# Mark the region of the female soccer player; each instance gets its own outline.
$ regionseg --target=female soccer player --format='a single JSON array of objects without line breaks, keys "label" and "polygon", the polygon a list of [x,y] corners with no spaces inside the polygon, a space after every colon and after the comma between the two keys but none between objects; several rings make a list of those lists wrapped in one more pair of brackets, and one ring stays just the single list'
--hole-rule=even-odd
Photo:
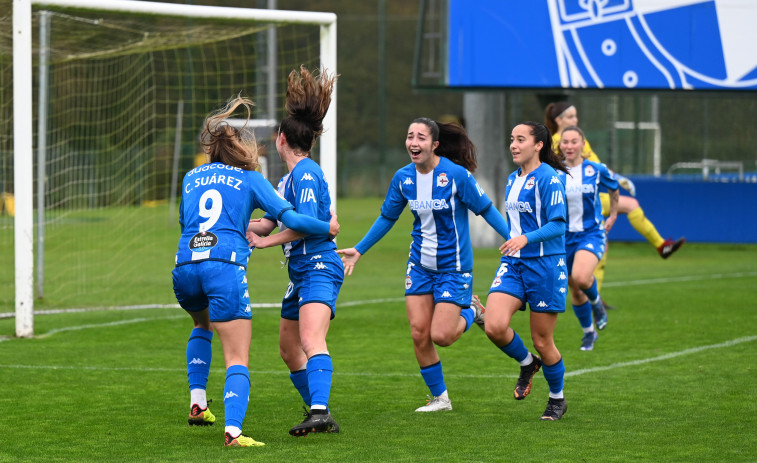
[{"label": "female soccer player", "polygon": [[[303,422],[291,428],[289,432],[294,436],[305,436],[310,432],[339,432],[339,427],[328,410],[333,368],[326,341],[330,321],[335,315],[335,305],[344,276],[344,269],[333,240],[327,236],[307,235],[298,232],[277,221],[276,215],[271,214],[258,221],[250,221],[248,237],[252,245],[259,248],[281,245],[288,260],[289,284],[282,302],[279,343],[281,356],[290,371],[291,381],[309,407]],[[299,73],[293,71],[289,74],[286,101],[287,116],[282,120],[275,145],[279,155],[290,171],[278,184],[278,192],[294,205],[299,213],[321,219],[329,218],[331,203],[327,182],[320,167],[311,157],[311,150],[323,130],[322,122],[329,107],[333,88],[337,77],[322,71],[318,78],[302,66]],[[278,225],[280,232],[266,237],[258,235],[268,235]]]},{"label": "female soccer player", "polygon": [[[557,173],[567,171],[552,149],[550,133],[546,127],[534,122],[523,122],[512,129],[510,149],[514,162],[519,168],[508,177],[505,194],[507,214],[511,229],[510,238],[500,248],[503,256],[490,289],[486,309],[485,331],[490,340],[507,355],[516,360],[522,367],[514,392],[515,400],[522,400],[530,393],[533,376],[542,367],[550,390],[547,408],[540,419],[545,420],[560,420],[567,408],[563,392],[564,366],[561,355],[554,343],[553,335],[558,314],[565,311],[567,284],[567,271],[565,261],[565,236],[566,217],[565,188]],[[510,326],[511,317],[519,310],[524,310],[527,302],[530,307],[530,325],[532,341],[541,358],[530,353],[519,336]]]},{"label": "female soccer player", "polygon": [[224,396],[226,446],[260,446],[264,444],[242,434],[242,425],[248,405],[250,388],[248,361],[251,338],[251,310],[245,269],[251,253],[245,233],[253,210],[259,208],[274,216],[293,229],[322,236],[337,235],[339,228],[335,215],[327,222],[293,212],[293,206],[280,197],[260,173],[254,171],[257,166],[257,151],[254,139],[246,140],[240,131],[224,122],[239,107],[246,109],[248,121],[253,103],[246,98],[238,97],[231,100],[226,107],[212,114],[206,119],[202,136],[202,144],[210,162],[188,172],[183,179],[180,212],[181,235],[176,256],[176,266],[172,272],[174,292],[180,305],[193,318],[194,326],[187,345],[186,356],[191,399],[189,425],[212,425],[216,419],[207,407],[206,388],[212,355],[211,344],[213,329],[218,332],[222,344],[226,369]]},{"label": "female soccer player", "polygon": [[[653,224],[646,217],[637,200],[631,196],[619,195],[618,214],[626,214],[630,224],[655,248],[663,259],[667,259],[685,243],[685,237],[675,240],[663,239]],[[548,104],[545,113],[545,124],[553,135],[553,149],[558,150],[561,132],[568,126],[578,126],[577,109],[571,103],[564,101]],[[607,257],[606,251],[595,272],[600,291],[604,276],[604,270]],[[599,159],[591,147],[587,139],[581,156],[591,161],[599,163]],[[629,191],[631,195],[635,195],[635,187],[629,179],[615,174],[621,186]],[[607,193],[599,193],[602,205],[602,213],[606,218],[609,214],[609,197]]]},{"label": "female soccer player", "polygon": [[468,209],[481,216],[505,239],[509,232],[508,225],[470,173],[476,169],[476,149],[464,130],[460,125],[439,123],[427,118],[417,118],[410,124],[405,142],[411,163],[397,171],[393,177],[379,216],[364,238],[353,248],[337,250],[342,256],[347,274],[351,274],[359,259],[390,230],[408,204],[414,219],[412,241],[405,279],[406,308],[416,358],[420,367],[420,372],[431,393],[427,404],[418,408],[416,412],[433,412],[453,409],[444,380],[441,361],[434,345],[450,346],[475,322],[480,325],[484,322],[481,313],[471,306],[473,256],[468,225]]},{"label": "female soccer player", "polygon": [[[566,252],[572,307],[584,332],[580,349],[585,351],[592,350],[598,337],[592,322],[592,313],[598,330],[604,329],[607,323],[607,316],[598,291],[596,279],[593,273],[604,253],[606,240],[606,233],[610,231],[617,218],[619,186],[614,176],[604,164],[584,160],[581,154],[585,144],[583,131],[579,127],[571,126],[562,131],[559,147],[567,173],[557,172],[565,184],[568,216],[568,228],[565,239]],[[603,222],[601,212],[601,203],[598,196],[600,184],[609,191],[610,205],[608,218]]]}]

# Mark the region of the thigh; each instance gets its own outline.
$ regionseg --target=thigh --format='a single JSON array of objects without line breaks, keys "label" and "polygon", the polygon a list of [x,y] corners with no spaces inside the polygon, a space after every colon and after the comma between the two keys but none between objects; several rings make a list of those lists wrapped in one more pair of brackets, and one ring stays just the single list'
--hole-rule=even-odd
[{"label": "thigh", "polygon": [[590,280],[596,267],[600,260],[596,254],[588,250],[580,250],[575,254],[570,273],[572,277],[580,281],[585,281]]},{"label": "thigh", "polygon": [[405,297],[406,303],[406,312],[413,336],[415,337],[416,333],[425,333],[424,337],[430,337],[430,329],[434,311],[433,295],[429,294],[423,295],[410,295]]}]

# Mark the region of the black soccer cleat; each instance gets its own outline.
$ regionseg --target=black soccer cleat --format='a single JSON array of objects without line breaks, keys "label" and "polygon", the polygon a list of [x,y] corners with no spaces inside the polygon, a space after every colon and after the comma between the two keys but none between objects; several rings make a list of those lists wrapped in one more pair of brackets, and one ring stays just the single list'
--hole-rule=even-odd
[{"label": "black soccer cleat", "polygon": [[514,390],[514,396],[516,400],[522,400],[530,393],[532,385],[532,380],[534,376],[539,370],[541,368],[542,362],[538,356],[533,355],[533,360],[529,365],[521,366],[521,371]]},{"label": "black soccer cleat", "polygon": [[567,410],[567,404],[564,398],[560,399],[549,398],[547,407],[545,411],[541,417],[541,420],[546,421],[553,421],[560,420]]},{"label": "black soccer cleat", "polygon": [[686,242],[686,238],[681,238],[674,241],[671,239],[666,239],[663,244],[658,247],[658,252],[663,259],[667,259],[669,257],[675,252]]},{"label": "black soccer cleat", "polygon": [[291,436],[300,437],[305,437],[309,432],[320,433],[339,433],[339,426],[327,410],[317,410],[309,412],[306,409],[304,413],[305,418],[302,423],[291,428],[289,432]]}]

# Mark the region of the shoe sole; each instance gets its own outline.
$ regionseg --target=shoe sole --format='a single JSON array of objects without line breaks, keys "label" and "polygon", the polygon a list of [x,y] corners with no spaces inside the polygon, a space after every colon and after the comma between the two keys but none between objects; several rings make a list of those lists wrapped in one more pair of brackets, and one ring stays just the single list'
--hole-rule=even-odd
[{"label": "shoe sole", "polygon": [[213,425],[215,421],[206,421],[201,417],[197,418],[189,418],[188,421],[189,426],[211,426]]},{"label": "shoe sole", "polygon": [[338,425],[328,425],[324,428],[320,429],[314,426],[304,428],[300,428],[296,429],[294,428],[289,431],[290,435],[296,437],[306,437],[310,433],[339,433],[339,429]]},{"label": "shoe sole", "polygon": [[604,330],[607,325],[607,320],[606,320],[602,323],[597,323],[596,326],[599,331]]},{"label": "shoe sole", "polygon": [[533,378],[537,372],[541,369],[541,363],[537,365],[537,366],[529,379],[528,385],[526,389],[524,391],[522,396],[518,396],[517,389],[517,387],[514,391],[513,394],[515,399],[518,400],[522,400],[526,398],[530,393],[532,388],[532,384]]},{"label": "shoe sole", "polygon": [[543,415],[540,419],[543,421],[556,421],[561,419],[567,411],[567,405],[566,403],[561,416],[556,418],[551,416],[545,416]]}]

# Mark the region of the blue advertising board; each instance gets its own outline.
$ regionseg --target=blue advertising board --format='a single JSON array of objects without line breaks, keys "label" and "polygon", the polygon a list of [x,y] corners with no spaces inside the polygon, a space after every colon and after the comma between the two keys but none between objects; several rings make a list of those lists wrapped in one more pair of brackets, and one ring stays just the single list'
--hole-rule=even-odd
[{"label": "blue advertising board", "polygon": [[446,85],[450,87],[652,89],[757,90],[757,0],[449,0]]}]

